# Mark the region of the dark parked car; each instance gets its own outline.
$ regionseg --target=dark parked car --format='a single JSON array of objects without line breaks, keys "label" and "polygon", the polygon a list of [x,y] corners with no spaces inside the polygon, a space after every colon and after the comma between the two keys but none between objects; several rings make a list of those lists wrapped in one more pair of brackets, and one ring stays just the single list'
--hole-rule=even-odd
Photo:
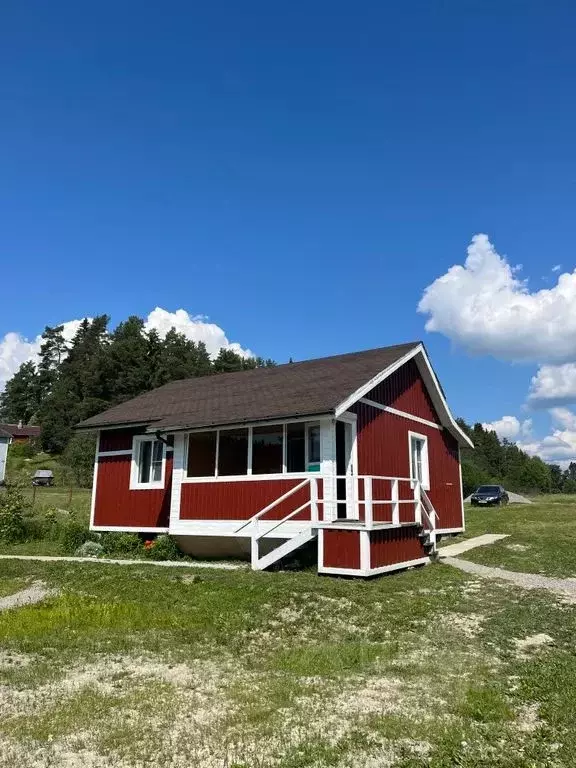
[{"label": "dark parked car", "polygon": [[497,506],[508,504],[509,498],[507,493],[502,486],[490,485],[484,485],[486,486],[481,486],[471,495],[471,503],[473,506],[482,505],[492,506],[493,505],[499,505]]}]

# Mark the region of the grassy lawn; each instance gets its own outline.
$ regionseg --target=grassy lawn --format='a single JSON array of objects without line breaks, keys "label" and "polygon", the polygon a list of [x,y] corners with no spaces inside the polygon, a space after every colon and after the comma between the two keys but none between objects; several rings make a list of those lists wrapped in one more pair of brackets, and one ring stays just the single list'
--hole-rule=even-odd
[{"label": "grassy lawn", "polygon": [[311,572],[267,573],[179,570],[87,564],[51,564],[3,560],[1,586],[41,580],[60,593],[40,604],[3,613],[0,617],[0,766],[164,767],[281,768],[486,767],[504,768],[573,766],[576,749],[576,699],[576,609],[540,592],[525,592],[494,582],[480,581],[442,564],[369,581],[321,578]]},{"label": "grassy lawn", "polygon": [[482,564],[510,569],[559,577],[576,577],[576,497],[560,495],[536,498],[532,505],[513,504],[500,508],[466,507],[466,538],[486,533],[506,533],[509,537],[489,546],[477,548],[462,555],[465,559]]}]

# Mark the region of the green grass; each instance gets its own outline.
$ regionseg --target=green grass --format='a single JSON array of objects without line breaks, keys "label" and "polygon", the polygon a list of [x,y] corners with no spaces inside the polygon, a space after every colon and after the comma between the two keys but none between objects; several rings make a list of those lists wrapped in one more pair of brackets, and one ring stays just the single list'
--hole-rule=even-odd
[{"label": "green grass", "polygon": [[507,506],[490,508],[466,507],[466,538],[487,533],[504,533],[510,536],[494,544],[475,549],[461,555],[466,559],[482,564],[515,570],[558,577],[576,577],[576,497],[559,495],[535,498],[535,503],[529,505],[511,504]]},{"label": "green grass", "polygon": [[[370,581],[320,578],[312,570],[298,573],[202,570],[194,583],[179,569],[3,560],[0,589],[40,579],[59,592],[42,603],[3,613],[0,618],[0,683],[3,687],[3,716],[0,720],[0,766],[59,765],[65,752],[81,764],[99,759],[98,765],[163,766],[178,765],[299,768],[364,766],[502,768],[569,766],[576,751],[576,657],[573,652],[576,629],[576,610],[539,591],[524,592],[495,582],[479,582],[446,565],[435,565]],[[514,640],[544,632],[554,638],[552,644],[520,655]]]}]

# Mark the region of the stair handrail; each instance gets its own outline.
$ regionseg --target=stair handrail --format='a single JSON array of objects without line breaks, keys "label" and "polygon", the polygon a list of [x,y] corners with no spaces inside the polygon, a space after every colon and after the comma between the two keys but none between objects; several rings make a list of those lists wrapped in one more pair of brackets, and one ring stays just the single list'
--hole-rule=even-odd
[{"label": "stair handrail", "polygon": [[237,534],[247,526],[256,522],[264,515],[291,496],[310,482],[310,478],[307,478],[283,494],[243,523],[235,532]]},{"label": "stair handrail", "polygon": [[436,526],[436,522],[438,518],[438,515],[428,495],[425,490],[421,486],[420,491],[421,495],[420,497],[422,510],[428,521],[430,530],[435,530]]},{"label": "stair handrail", "polygon": [[262,531],[262,532],[257,535],[253,537],[257,541],[266,536],[269,536],[272,531],[279,527],[287,521],[296,515],[303,511],[311,504],[310,499],[303,504],[288,514],[283,518],[277,521],[275,525]]}]

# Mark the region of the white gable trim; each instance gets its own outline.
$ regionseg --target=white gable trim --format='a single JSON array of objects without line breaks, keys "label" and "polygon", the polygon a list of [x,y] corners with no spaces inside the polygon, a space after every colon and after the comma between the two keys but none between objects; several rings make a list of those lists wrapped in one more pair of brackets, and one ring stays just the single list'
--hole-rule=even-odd
[{"label": "white gable trim", "polygon": [[473,448],[473,443],[457,424],[450,411],[423,345],[419,344],[390,366],[382,371],[353,393],[336,408],[336,417],[348,410],[352,405],[362,399],[375,387],[386,379],[410,360],[414,358],[425,385],[440,418],[441,422],[451,433],[457,439],[459,444]]}]

